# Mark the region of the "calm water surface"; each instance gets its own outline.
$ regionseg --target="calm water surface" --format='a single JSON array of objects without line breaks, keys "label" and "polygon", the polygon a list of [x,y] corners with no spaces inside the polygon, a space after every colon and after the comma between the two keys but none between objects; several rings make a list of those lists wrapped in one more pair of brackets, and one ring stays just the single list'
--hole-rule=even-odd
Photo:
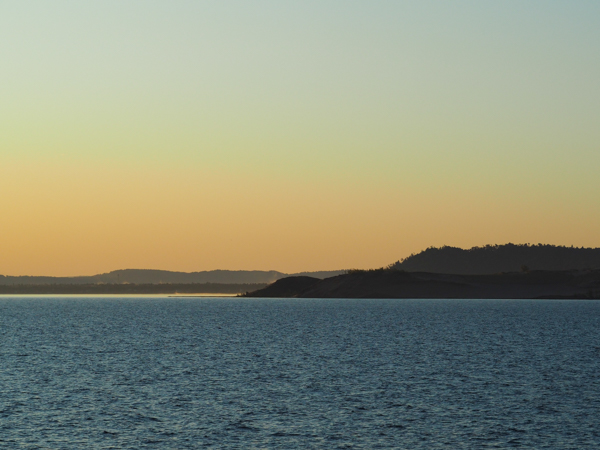
[{"label": "calm water surface", "polygon": [[450,449],[513,448],[600,449],[600,302],[587,301],[451,300],[345,300],[181,298],[4,298],[0,298],[0,448],[39,449],[184,448],[365,448]]}]

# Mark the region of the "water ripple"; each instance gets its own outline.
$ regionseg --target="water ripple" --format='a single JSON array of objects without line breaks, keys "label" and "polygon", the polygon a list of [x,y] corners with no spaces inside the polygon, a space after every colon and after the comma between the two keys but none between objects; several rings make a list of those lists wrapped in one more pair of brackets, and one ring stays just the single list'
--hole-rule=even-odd
[{"label": "water ripple", "polygon": [[395,448],[426,449],[537,448],[585,449],[600,448],[600,378],[600,302],[573,301],[379,300],[95,298],[4,298],[0,300],[0,448],[122,449],[155,448],[299,448],[358,449]]}]

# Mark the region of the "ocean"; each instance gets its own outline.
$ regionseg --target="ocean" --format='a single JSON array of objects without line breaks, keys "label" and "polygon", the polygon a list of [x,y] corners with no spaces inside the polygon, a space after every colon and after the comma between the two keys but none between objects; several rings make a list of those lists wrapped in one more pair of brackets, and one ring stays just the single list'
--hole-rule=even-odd
[{"label": "ocean", "polygon": [[600,301],[309,299],[12,297],[0,297],[0,449],[204,449],[467,449],[504,448],[600,449]]}]

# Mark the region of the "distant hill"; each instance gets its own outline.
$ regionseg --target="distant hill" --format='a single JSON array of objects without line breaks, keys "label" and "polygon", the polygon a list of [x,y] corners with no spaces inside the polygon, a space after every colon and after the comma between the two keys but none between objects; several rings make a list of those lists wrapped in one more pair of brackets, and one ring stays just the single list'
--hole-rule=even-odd
[{"label": "distant hill", "polygon": [[390,268],[412,272],[422,272],[456,274],[490,274],[504,272],[517,272],[523,270],[549,270],[553,271],[570,270],[596,269],[600,268],[600,248],[582,248],[546,245],[517,245],[509,243],[504,245],[491,245],[466,249],[446,246],[439,248],[432,247],[392,264]]},{"label": "distant hill", "polygon": [[296,275],[310,276],[321,279],[340,274],[344,271],[331,271],[305,272],[298,274],[288,274],[275,271],[242,271],[219,270],[196,272],[177,272],[161,270],[131,269],[126,269],[90,276],[68,277],[22,276],[6,276],[0,275],[0,285],[51,285],[55,284],[82,285],[105,284],[135,284],[139,285],[152,284],[196,284],[207,283],[230,284],[253,284],[258,283],[262,284],[271,283],[279,279]]}]

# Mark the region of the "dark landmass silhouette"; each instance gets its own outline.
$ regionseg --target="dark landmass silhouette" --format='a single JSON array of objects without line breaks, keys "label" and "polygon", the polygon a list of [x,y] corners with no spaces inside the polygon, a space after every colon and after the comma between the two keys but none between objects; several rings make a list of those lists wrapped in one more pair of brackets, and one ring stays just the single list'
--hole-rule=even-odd
[{"label": "dark landmass silhouette", "polygon": [[439,248],[432,247],[392,264],[386,268],[367,271],[362,270],[307,272],[288,274],[276,271],[240,271],[218,270],[186,273],[160,270],[128,269],[90,276],[70,277],[17,276],[0,276],[0,293],[16,294],[155,293],[235,293],[250,292],[249,296],[280,297],[299,297],[432,298],[593,298],[598,295],[597,276],[600,271],[600,248],[582,248],[546,245],[510,244],[492,245],[467,249],[446,246]]},{"label": "dark landmass silhouette", "polygon": [[516,272],[525,267],[531,270],[545,270],[554,271],[569,270],[600,269],[600,248],[583,248],[537,244],[539,245],[517,245],[509,243],[504,245],[491,245],[466,249],[446,246],[439,248],[431,247],[417,254],[413,254],[408,257],[388,267],[409,272],[422,272],[456,274],[491,274],[503,272]]},{"label": "dark landmass silhouette", "polygon": [[368,271],[354,271],[322,280],[293,277],[281,279],[263,289],[244,294],[245,297],[288,297],[311,298],[468,298],[491,299],[600,299],[600,270],[534,271],[503,273],[488,275],[464,275],[417,272],[412,273],[391,269],[377,269]]},{"label": "dark landmass silhouette", "polygon": [[264,283],[222,284],[218,283],[198,283],[176,284],[167,283],[159,284],[133,284],[129,283],[119,284],[105,284],[32,284],[10,285],[0,285],[0,294],[34,295],[53,294],[78,294],[82,295],[89,294],[229,294],[233,295],[264,288],[268,285]]},{"label": "dark landmass silhouette", "polygon": [[279,279],[291,276],[311,276],[317,278],[325,278],[344,273],[342,270],[332,271],[305,272],[293,274],[288,274],[276,271],[242,271],[219,270],[196,272],[177,272],[161,270],[126,269],[90,276],[66,277],[27,276],[8,276],[0,275],[0,285],[52,285],[56,284],[73,285],[116,284],[134,284],[138,285],[153,284],[201,284],[205,283],[224,284],[236,284],[271,283]]}]

